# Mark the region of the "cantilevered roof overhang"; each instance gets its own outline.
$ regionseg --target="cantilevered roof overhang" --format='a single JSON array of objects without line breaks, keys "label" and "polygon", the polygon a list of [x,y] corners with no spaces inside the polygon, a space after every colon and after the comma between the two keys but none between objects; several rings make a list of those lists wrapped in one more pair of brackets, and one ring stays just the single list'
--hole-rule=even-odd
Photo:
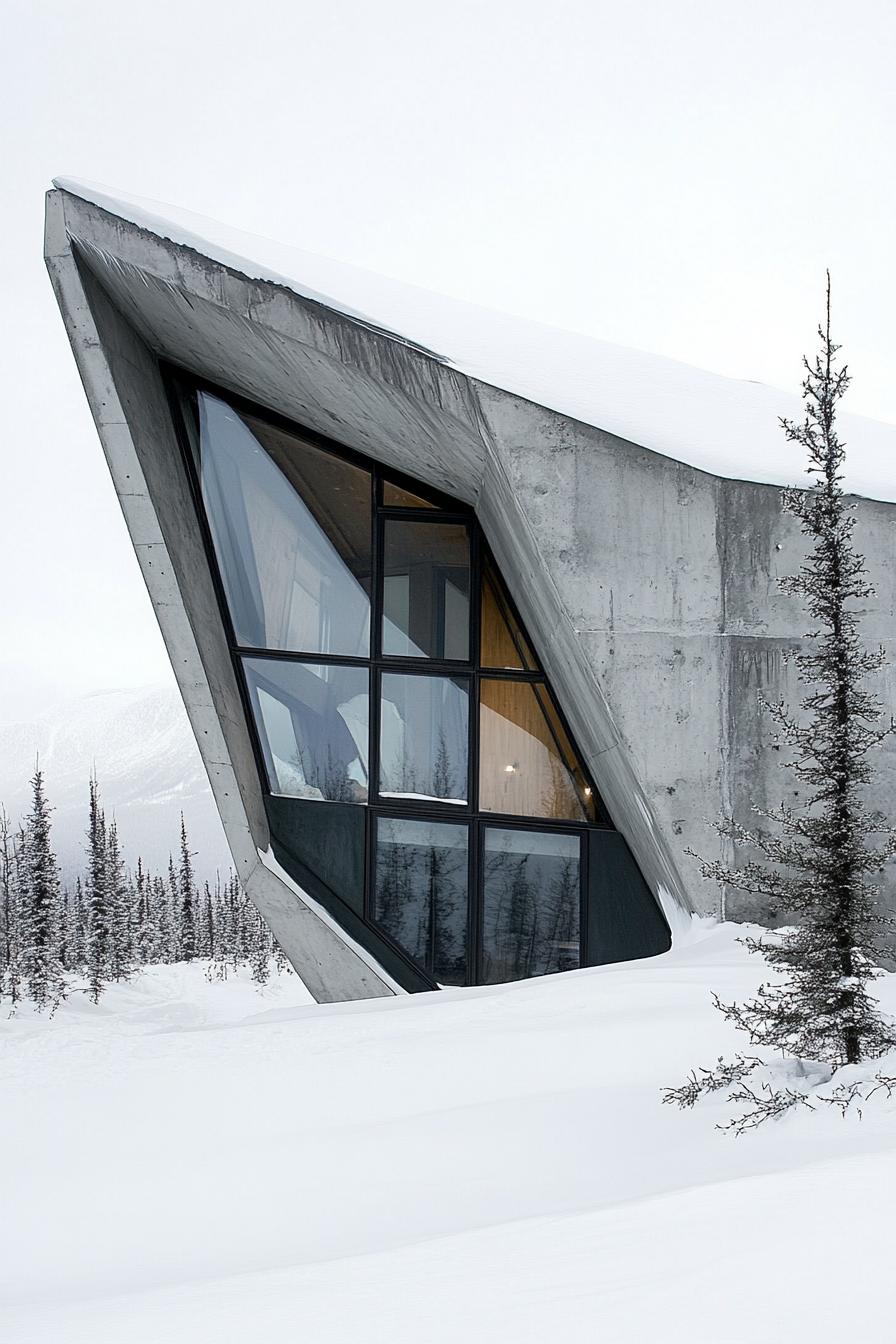
[{"label": "cantilevered roof overhang", "polygon": [[[321,274],[297,280],[187,229],[182,220],[170,222],[143,206],[64,180],[47,197],[46,246],[47,264],[133,541],[244,885],[318,999],[364,997],[397,991],[387,974],[276,867],[250,741],[158,363],[169,361],[474,506],[603,799],[673,927],[691,908],[669,839],[657,821],[577,623],[577,584],[590,582],[587,564],[561,572],[548,562],[557,545],[549,512],[527,473],[527,461],[562,452],[569,437],[619,452],[705,453],[711,430],[677,450],[675,435],[686,436],[682,407],[701,392],[675,393],[680,414],[664,437],[653,409],[676,379],[646,355],[623,377],[624,360],[614,357],[618,385],[605,414],[591,404],[609,375],[596,350],[596,388],[544,393],[545,405],[517,390],[530,385],[520,373],[477,377],[470,367],[484,368],[484,357],[448,350],[459,305],[447,304],[452,318],[408,318],[395,298],[376,313],[374,293],[335,298],[320,291]],[[865,421],[862,471],[873,486],[878,454],[895,439],[892,429]],[[569,375],[582,384],[582,340],[574,338],[576,368]],[[481,347],[490,337],[479,326],[473,343]],[[652,402],[648,378],[661,378]],[[596,497],[594,527],[603,526]],[[508,356],[495,349],[493,367]],[[625,426],[639,441],[619,437]],[[782,414],[795,408],[778,400]]]}]

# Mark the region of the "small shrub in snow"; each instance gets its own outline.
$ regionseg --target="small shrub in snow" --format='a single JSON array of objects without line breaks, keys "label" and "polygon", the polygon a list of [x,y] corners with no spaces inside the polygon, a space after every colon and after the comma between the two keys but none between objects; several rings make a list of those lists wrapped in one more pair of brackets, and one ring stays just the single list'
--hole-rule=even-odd
[{"label": "small shrub in snow", "polygon": [[757,1057],[739,1054],[731,1061],[726,1061],[720,1056],[715,1067],[711,1069],[701,1068],[692,1071],[683,1085],[678,1088],[668,1088],[664,1090],[663,1100],[667,1103],[674,1103],[683,1108],[691,1108],[705,1094],[723,1090],[739,1083],[753,1071],[762,1061]]},{"label": "small shrub in snow", "polygon": [[767,1062],[756,1056],[737,1055],[732,1062],[720,1058],[714,1068],[694,1070],[681,1087],[663,1089],[663,1102],[690,1109],[702,1098],[718,1093],[730,1115],[716,1126],[719,1130],[738,1136],[757,1128],[767,1120],[777,1119],[798,1108],[816,1110],[826,1107],[839,1110],[843,1116],[852,1113],[861,1118],[864,1104],[876,1097],[891,1099],[896,1095],[896,1077],[868,1064],[858,1066],[854,1076],[829,1089],[835,1070],[813,1062],[792,1059]]}]

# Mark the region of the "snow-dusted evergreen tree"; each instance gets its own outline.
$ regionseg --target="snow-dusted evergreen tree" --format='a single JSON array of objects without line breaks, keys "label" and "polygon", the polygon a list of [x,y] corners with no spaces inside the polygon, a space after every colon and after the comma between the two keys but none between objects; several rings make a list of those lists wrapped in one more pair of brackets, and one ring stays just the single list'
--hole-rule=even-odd
[{"label": "snow-dusted evergreen tree", "polygon": [[[885,653],[865,649],[859,631],[860,606],[874,593],[853,538],[855,516],[842,489],[844,449],[836,428],[836,409],[850,382],[830,333],[830,280],[828,276],[826,320],[818,329],[822,348],[812,363],[804,359],[804,421],[781,421],[786,437],[807,450],[811,488],[785,490],[782,500],[812,545],[798,573],[782,581],[783,590],[802,598],[813,624],[805,650],[794,657],[800,680],[808,687],[798,715],[782,703],[765,705],[791,758],[782,762],[809,791],[798,811],[785,804],[759,815],[766,824],[751,830],[729,820],[719,828],[738,845],[750,846],[762,856],[733,869],[720,862],[703,862],[703,876],[763,897],[794,924],[770,936],[743,940],[784,976],[778,982],[762,985],[754,999],[741,1004],[718,1004],[727,1018],[746,1032],[752,1045],[769,1047],[787,1056],[823,1062],[833,1069],[882,1055],[895,1041],[870,991],[892,922],[880,911],[878,874],[896,853],[896,833],[867,803],[874,750],[894,728],[882,723],[881,701],[866,687],[866,679],[882,667]],[[668,1099],[693,1104],[694,1089],[670,1093]],[[718,1071],[708,1072],[698,1090],[713,1090]],[[885,835],[881,845],[869,843],[874,833]]]},{"label": "snow-dusted evergreen tree", "polygon": [[169,881],[157,874],[152,880],[152,904],[154,924],[156,932],[156,951],[155,958],[158,962],[167,963],[176,959],[176,931],[174,919],[174,910],[172,904],[170,875],[174,865],[169,864]]},{"label": "snow-dusted evergreen tree", "polygon": [[206,880],[200,902],[199,911],[198,944],[198,955],[204,959],[214,959],[216,952],[216,933],[214,911],[214,903],[209,884]]},{"label": "snow-dusted evergreen tree", "polygon": [[270,960],[272,953],[271,940],[268,928],[253,909],[251,913],[251,923],[249,959],[253,979],[260,984],[266,983],[270,974]]},{"label": "snow-dusted evergreen tree", "polygon": [[85,922],[83,888],[81,878],[77,876],[74,889],[69,892],[66,913],[66,952],[65,965],[68,970],[79,970],[85,963]]},{"label": "snow-dusted evergreen tree", "polygon": [[157,929],[152,899],[152,889],[151,880],[144,870],[142,858],[138,857],[132,889],[133,915],[133,949],[135,961],[139,965],[148,965],[156,960]]},{"label": "snow-dusted evergreen tree", "polygon": [[130,972],[132,956],[132,902],[130,886],[121,855],[116,821],[112,821],[106,832],[106,896],[108,916],[108,972],[111,979],[118,981],[126,979]]},{"label": "snow-dusted evergreen tree", "polygon": [[229,884],[230,896],[233,909],[233,921],[234,937],[232,953],[235,965],[247,960],[250,956],[252,948],[251,932],[248,903],[235,875],[233,875]]},{"label": "snow-dusted evergreen tree", "polygon": [[6,809],[0,806],[0,992],[2,992],[10,964],[14,956],[14,932],[16,920],[15,909],[15,874],[13,829]]},{"label": "snow-dusted evergreen tree", "polygon": [[68,938],[70,918],[70,894],[67,888],[63,886],[60,891],[55,931],[54,951],[63,969],[67,969],[69,964]]},{"label": "snow-dusted evergreen tree", "polygon": [[100,806],[97,780],[92,777],[89,784],[89,812],[87,862],[85,889],[86,922],[85,949],[89,995],[97,1003],[109,973],[111,930],[111,911],[108,897],[107,844],[105,820]]},{"label": "snow-dusted evergreen tree", "polygon": [[4,933],[3,962],[0,968],[0,992],[8,995],[14,1006],[21,996],[21,958],[22,952],[21,905],[20,896],[23,884],[24,870],[23,856],[24,838],[21,828],[14,833],[5,810],[0,810],[0,859],[3,889],[4,909]]},{"label": "snow-dusted evergreen tree", "polygon": [[85,876],[63,893],[49,841],[49,808],[39,771],[31,785],[36,799],[25,825],[16,832],[0,807],[0,993],[15,1001],[32,996],[40,1007],[55,1000],[64,987],[63,972],[73,975],[72,988],[85,989],[96,1002],[110,980],[121,980],[143,965],[184,960],[214,961],[221,976],[231,967],[248,966],[259,983],[267,981],[273,957],[279,970],[289,970],[288,962],[231,871],[223,885],[219,876],[213,893],[206,882],[200,895],[185,825],[181,817],[180,866],[169,859],[167,878],[147,872],[139,858],[133,879],[124,865],[116,823],[106,824],[96,779],[90,780],[90,811]]},{"label": "snow-dusted evergreen tree", "polygon": [[178,874],[179,916],[179,951],[180,959],[186,961],[193,960],[197,955],[197,916],[198,897],[192,863],[192,855],[189,848],[184,818],[181,812],[180,862]]},{"label": "snow-dusted evergreen tree", "polygon": [[244,954],[245,950],[241,942],[242,928],[239,901],[239,887],[233,875],[224,887],[222,898],[222,918],[219,942],[219,958],[223,964],[231,964],[235,966]]},{"label": "snow-dusted evergreen tree", "polygon": [[58,867],[51,843],[49,806],[44,792],[42,771],[37,766],[31,781],[32,803],[24,828],[23,877],[19,894],[20,952],[21,974],[25,991],[40,1011],[47,1006],[54,1008],[65,995],[64,973],[58,952],[61,905],[61,893]]}]

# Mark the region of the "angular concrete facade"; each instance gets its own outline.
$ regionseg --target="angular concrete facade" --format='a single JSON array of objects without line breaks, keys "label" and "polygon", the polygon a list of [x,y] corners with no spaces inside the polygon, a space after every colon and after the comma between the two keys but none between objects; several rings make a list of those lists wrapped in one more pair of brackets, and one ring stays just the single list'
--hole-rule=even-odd
[{"label": "angular concrete facade", "polygon": [[[187,707],[241,878],[316,997],[333,1000],[396,993],[397,982],[274,862],[252,748],[159,369],[161,358],[467,503],[475,511],[598,789],[672,928],[692,910],[718,911],[718,893],[701,882],[687,848],[715,857],[721,848],[710,822],[723,810],[748,822],[751,804],[777,801],[784,780],[765,741],[756,695],[794,700],[799,693],[784,655],[804,633],[805,615],[775,584],[801,561],[803,539],[782,510],[777,486],[722,479],[464,374],[435,352],[271,280],[257,279],[70,192],[56,189],[47,198],[46,261],[137,554]],[[858,535],[879,593],[864,628],[870,643],[892,641],[896,603],[896,506],[857,498]],[[896,812],[896,757],[882,761],[880,806]],[[732,899],[728,914],[762,918],[763,911]],[[892,671],[883,689],[888,707],[896,708]]]}]

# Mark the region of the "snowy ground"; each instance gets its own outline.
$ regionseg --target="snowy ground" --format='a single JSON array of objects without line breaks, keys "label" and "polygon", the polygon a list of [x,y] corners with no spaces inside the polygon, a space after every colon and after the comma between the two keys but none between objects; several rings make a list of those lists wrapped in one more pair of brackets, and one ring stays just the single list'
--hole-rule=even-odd
[{"label": "snowy ground", "polygon": [[[709,1004],[709,989],[740,996],[756,987],[758,970],[724,926],[661,958],[504,987],[332,1007],[309,1006],[295,977],[281,977],[260,992],[245,978],[209,985],[198,967],[160,967],[111,992],[97,1009],[77,998],[48,1023],[25,1012],[0,1023],[0,1280],[0,1332],[5,1344],[280,1344],[372,1344],[561,1341],[803,1344],[892,1338],[892,1203],[896,1186],[896,1100],[869,1105],[862,1121],[831,1112],[797,1113],[738,1140],[717,1134],[712,1103],[686,1114],[660,1104],[660,1088],[741,1043]],[[888,1010],[896,1011],[896,976],[880,987]]]}]

